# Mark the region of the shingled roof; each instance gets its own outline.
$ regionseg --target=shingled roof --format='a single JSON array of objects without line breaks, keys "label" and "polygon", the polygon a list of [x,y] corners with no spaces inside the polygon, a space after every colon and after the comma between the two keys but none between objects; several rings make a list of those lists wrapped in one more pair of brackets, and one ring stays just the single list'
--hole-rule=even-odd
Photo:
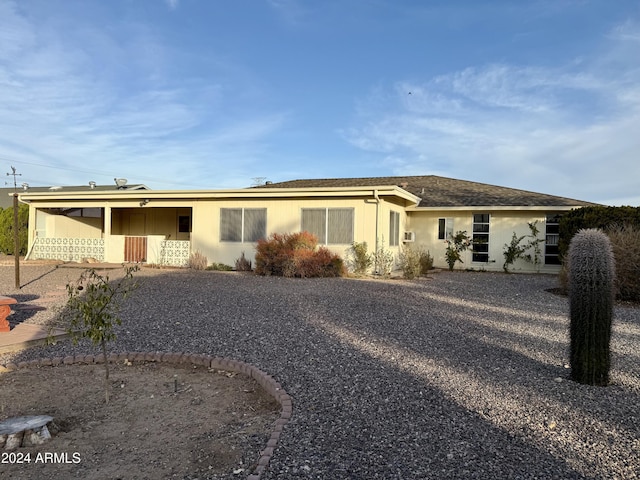
[{"label": "shingled roof", "polygon": [[259,187],[264,188],[317,188],[383,186],[398,186],[422,199],[418,207],[511,206],[557,206],[576,207],[596,205],[590,202],[516,189],[432,175],[425,176],[403,176],[351,178],[315,179],[304,179],[265,184]]}]

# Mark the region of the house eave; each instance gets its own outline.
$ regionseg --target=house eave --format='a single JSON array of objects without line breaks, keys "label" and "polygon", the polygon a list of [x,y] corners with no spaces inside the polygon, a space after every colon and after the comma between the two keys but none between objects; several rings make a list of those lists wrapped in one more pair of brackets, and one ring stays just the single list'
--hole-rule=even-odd
[{"label": "house eave", "polygon": [[398,187],[385,185],[387,186],[371,186],[356,188],[350,187],[308,188],[260,188],[216,190],[150,190],[95,192],[36,192],[19,194],[20,202],[27,203],[49,204],[53,202],[75,202],[92,203],[110,201],[139,201],[144,199],[151,201],[226,199],[270,199],[277,198],[358,197],[371,198],[376,196],[395,197],[404,200],[408,205],[418,205],[420,198]]},{"label": "house eave", "polygon": [[418,206],[406,208],[407,212],[444,212],[449,211],[453,212],[464,211],[533,211],[537,212],[552,211],[569,211],[573,209],[582,207],[585,205],[550,205],[546,206],[542,205],[528,206],[513,206],[477,205],[463,205],[461,206],[438,206],[422,207]]}]

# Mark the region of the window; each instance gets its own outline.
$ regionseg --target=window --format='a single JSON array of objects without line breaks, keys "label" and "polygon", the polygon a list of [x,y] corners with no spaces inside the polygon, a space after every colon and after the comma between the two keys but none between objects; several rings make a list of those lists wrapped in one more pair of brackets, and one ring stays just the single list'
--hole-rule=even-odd
[{"label": "window", "polygon": [[546,218],[545,245],[545,265],[557,265],[561,264],[559,257],[558,243],[559,237],[559,226],[560,214],[548,214]]},{"label": "window", "polygon": [[315,208],[313,209],[302,209],[301,228],[303,230],[316,235],[320,244],[353,244],[353,235],[354,213],[352,208]]},{"label": "window", "polygon": [[477,262],[489,262],[489,240],[490,214],[473,214],[473,225],[472,244],[473,246],[472,261]]},{"label": "window", "polygon": [[179,215],[178,218],[178,232],[181,233],[189,233],[191,230],[191,225],[190,216],[186,215]]},{"label": "window", "polygon": [[389,246],[399,246],[399,240],[400,234],[399,230],[400,222],[400,216],[399,212],[391,211],[390,214],[389,242]]},{"label": "window", "polygon": [[102,209],[98,207],[91,208],[81,208],[73,209],[65,213],[66,216],[73,217],[97,218],[102,218]]},{"label": "window", "polygon": [[438,221],[438,240],[447,240],[453,236],[453,218],[439,218]]},{"label": "window", "polygon": [[228,242],[257,242],[258,240],[266,237],[266,209],[248,209],[240,208],[234,209],[222,208],[220,211],[221,224],[220,222],[220,240]]}]

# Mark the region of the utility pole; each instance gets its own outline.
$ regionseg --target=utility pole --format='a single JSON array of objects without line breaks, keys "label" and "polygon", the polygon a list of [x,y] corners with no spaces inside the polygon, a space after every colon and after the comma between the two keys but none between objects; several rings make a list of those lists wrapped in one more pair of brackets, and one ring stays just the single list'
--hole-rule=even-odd
[{"label": "utility pole", "polygon": [[14,182],[13,207],[14,211],[14,259],[15,281],[15,288],[20,290],[20,269],[19,256],[20,252],[19,231],[18,206],[17,180],[16,177],[23,175],[16,173],[16,168],[12,166],[12,173],[7,173],[6,176],[13,176]]}]

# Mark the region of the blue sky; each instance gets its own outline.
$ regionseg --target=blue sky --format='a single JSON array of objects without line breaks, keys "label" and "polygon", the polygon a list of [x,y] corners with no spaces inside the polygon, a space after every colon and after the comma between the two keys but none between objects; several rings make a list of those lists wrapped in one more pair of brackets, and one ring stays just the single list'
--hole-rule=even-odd
[{"label": "blue sky", "polygon": [[23,175],[17,180],[34,186],[85,184],[91,180],[110,185],[116,176],[157,189],[249,187],[258,176],[271,181],[312,178],[434,174],[611,204],[640,204],[640,3],[626,0],[439,1],[373,0],[0,0],[0,163],[8,174],[12,165]]}]

